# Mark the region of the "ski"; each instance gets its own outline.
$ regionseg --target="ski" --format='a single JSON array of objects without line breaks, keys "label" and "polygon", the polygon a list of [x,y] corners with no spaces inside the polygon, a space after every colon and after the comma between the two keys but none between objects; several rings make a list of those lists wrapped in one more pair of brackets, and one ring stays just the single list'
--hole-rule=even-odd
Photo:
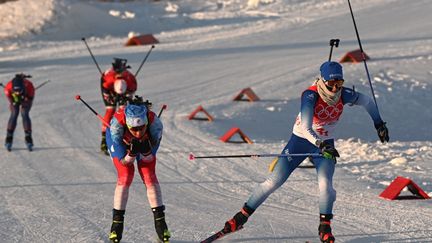
[{"label": "ski", "polygon": [[223,229],[215,233],[206,239],[200,242],[203,243],[210,243],[220,239],[227,235],[238,231],[242,229],[242,227],[233,232],[227,232],[223,231],[226,229]]}]

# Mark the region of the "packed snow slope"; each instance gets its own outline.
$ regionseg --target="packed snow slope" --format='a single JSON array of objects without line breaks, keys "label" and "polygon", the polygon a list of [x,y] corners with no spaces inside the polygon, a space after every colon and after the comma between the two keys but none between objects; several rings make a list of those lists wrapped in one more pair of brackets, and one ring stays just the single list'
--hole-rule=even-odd
[{"label": "packed snow slope", "polygon": [[[106,242],[111,222],[112,199],[116,180],[116,172],[109,158],[99,153],[101,123],[84,105],[73,98],[78,94],[100,113],[104,113],[99,84],[99,73],[81,39],[85,37],[102,70],[108,69],[113,57],[127,58],[135,73],[150,46],[124,47],[128,35],[152,33],[159,41],[138,75],[138,93],[151,101],[156,113],[164,103],[169,107],[163,114],[164,134],[158,157],[157,174],[162,187],[168,224],[172,233],[172,242],[198,242],[217,230],[240,209],[255,186],[268,176],[267,168],[272,159],[213,159],[188,161],[190,151],[198,155],[219,155],[253,153],[279,153],[289,138],[294,120],[299,110],[299,96],[319,74],[319,65],[328,59],[330,38],[341,39],[340,47],[333,50],[333,60],[338,60],[347,52],[359,48],[346,0],[250,0],[223,0],[131,1],[19,0],[0,4],[0,79],[4,84],[19,72],[30,74],[36,86],[46,80],[52,81],[38,90],[31,113],[35,146],[33,153],[25,150],[21,119],[15,132],[13,152],[0,151],[0,238],[4,242]],[[362,108],[346,106],[338,131],[336,145],[341,155],[333,181],[338,196],[334,208],[333,232],[338,242],[432,242],[432,200],[383,200],[377,196],[398,176],[409,177],[431,196],[432,126],[432,2],[428,0],[351,0],[364,50],[371,58],[367,63],[378,106],[390,132],[390,143],[380,144],[370,117]],[[283,186],[269,197],[250,219],[243,230],[226,238],[228,242],[318,242],[318,192],[315,169],[297,169]],[[146,197],[144,186],[137,175],[130,191],[123,242],[155,242],[153,219]],[[366,94],[371,95],[364,64],[343,64],[346,85]],[[223,143],[219,139],[230,127],[239,127],[254,143]],[[190,121],[185,117],[201,104],[215,118],[214,122]],[[245,87],[251,87],[261,100],[257,102],[233,102],[233,97]],[[3,94],[0,100],[1,139],[5,137],[9,111],[7,102]]]}]

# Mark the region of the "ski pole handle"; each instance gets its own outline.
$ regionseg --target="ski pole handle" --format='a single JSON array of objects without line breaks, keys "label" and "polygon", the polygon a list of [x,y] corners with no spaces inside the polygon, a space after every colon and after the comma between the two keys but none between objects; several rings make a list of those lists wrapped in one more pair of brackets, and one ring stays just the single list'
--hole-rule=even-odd
[{"label": "ski pole handle", "polygon": [[108,127],[110,127],[110,125],[106,122],[102,116],[98,114],[95,110],[82,99],[80,95],[76,95],[75,98],[77,100],[79,100],[91,110],[104,124],[105,125]]},{"label": "ski pole handle", "polygon": [[309,156],[314,157],[318,157],[323,155],[319,153],[313,153],[285,154],[252,154],[232,155],[224,155],[204,156],[196,156],[192,153],[190,153],[189,156],[189,160],[201,159],[214,158],[249,158],[268,157],[298,157],[303,156],[307,157]]},{"label": "ski pole handle", "polygon": [[168,106],[164,104],[161,109],[158,115],[158,117],[159,119],[162,114],[163,110],[165,110],[167,107]]},{"label": "ski pole handle", "polygon": [[338,39],[331,39],[329,43],[331,47],[330,50],[329,57],[328,61],[331,61],[332,54],[333,48],[334,45],[337,48],[339,45],[340,40]]},{"label": "ski pole handle", "polygon": [[0,83],[0,86],[4,88],[6,87],[2,84],[4,83]]}]

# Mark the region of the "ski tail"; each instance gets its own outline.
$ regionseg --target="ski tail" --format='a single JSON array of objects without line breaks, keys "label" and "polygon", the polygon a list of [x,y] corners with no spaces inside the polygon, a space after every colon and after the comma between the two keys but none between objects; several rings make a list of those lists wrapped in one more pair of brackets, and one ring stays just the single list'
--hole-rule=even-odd
[{"label": "ski tail", "polygon": [[222,230],[219,231],[202,241],[200,242],[203,243],[210,243],[222,238],[223,237],[227,234],[228,233],[226,233]]},{"label": "ski tail", "polygon": [[210,243],[220,239],[227,235],[238,231],[242,229],[243,228],[242,226],[237,229],[238,230],[232,231],[227,231],[227,229],[225,228],[215,233],[206,239],[200,242],[203,243]]}]

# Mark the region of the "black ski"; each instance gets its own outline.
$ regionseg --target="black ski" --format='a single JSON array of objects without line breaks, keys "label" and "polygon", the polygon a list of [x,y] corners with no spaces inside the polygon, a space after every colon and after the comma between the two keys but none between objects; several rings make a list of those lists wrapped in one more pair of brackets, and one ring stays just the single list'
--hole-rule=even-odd
[{"label": "black ski", "polygon": [[232,233],[236,232],[242,229],[243,228],[240,228],[235,231],[233,232],[226,232],[225,229],[223,229],[215,233],[206,239],[202,241],[200,242],[202,243],[210,243],[220,239],[225,236]]}]

